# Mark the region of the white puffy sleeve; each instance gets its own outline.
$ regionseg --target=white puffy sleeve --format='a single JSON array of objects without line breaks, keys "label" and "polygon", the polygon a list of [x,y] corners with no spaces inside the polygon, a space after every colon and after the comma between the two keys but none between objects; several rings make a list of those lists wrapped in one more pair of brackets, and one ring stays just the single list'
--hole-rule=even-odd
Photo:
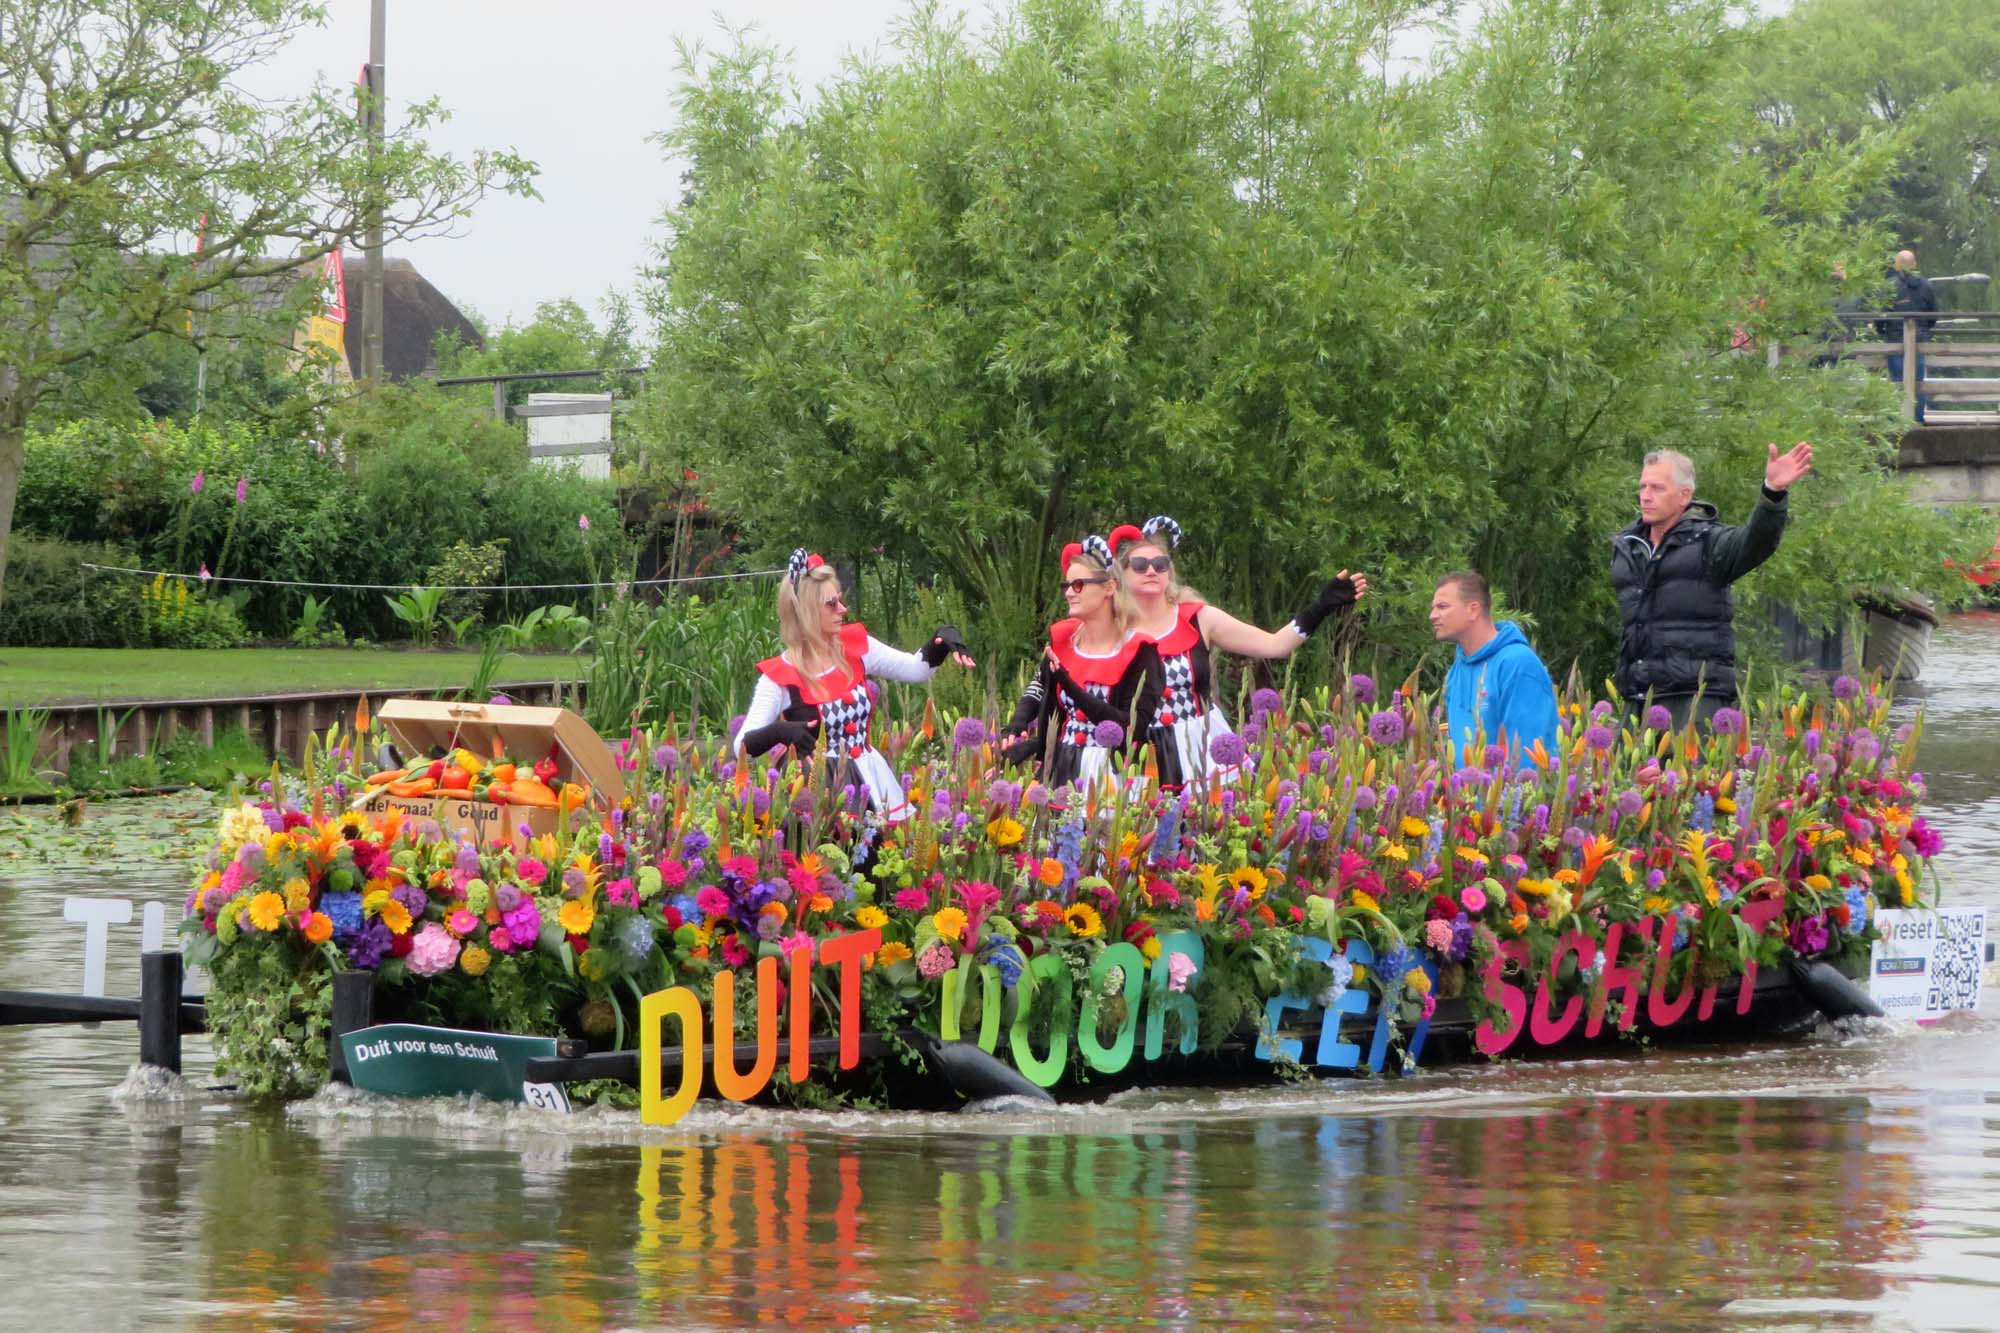
[{"label": "white puffy sleeve", "polygon": [[863,660],[864,669],[869,676],[906,683],[921,683],[929,680],[935,671],[920,655],[891,647],[870,636]]}]

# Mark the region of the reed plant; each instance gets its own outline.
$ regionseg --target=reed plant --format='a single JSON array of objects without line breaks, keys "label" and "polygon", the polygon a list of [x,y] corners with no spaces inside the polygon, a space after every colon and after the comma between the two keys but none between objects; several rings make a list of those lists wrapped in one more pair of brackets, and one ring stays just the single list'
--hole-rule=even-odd
[{"label": "reed plant", "polygon": [[0,791],[11,793],[39,792],[47,788],[35,763],[41,754],[50,716],[49,710],[9,707],[4,712],[5,732],[4,745],[0,745]]}]

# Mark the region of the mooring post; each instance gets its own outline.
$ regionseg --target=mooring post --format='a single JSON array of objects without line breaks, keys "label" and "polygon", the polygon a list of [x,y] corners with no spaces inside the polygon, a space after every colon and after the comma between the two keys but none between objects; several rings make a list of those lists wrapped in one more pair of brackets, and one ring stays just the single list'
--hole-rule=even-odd
[{"label": "mooring post", "polygon": [[333,978],[330,1031],[328,1039],[330,1078],[341,1083],[352,1083],[340,1039],[344,1034],[371,1026],[374,973],[367,971],[337,973]]},{"label": "mooring post", "polygon": [[179,950],[156,950],[143,953],[141,963],[140,1064],[177,1073],[181,1073],[181,1016],[183,973],[183,960]]}]

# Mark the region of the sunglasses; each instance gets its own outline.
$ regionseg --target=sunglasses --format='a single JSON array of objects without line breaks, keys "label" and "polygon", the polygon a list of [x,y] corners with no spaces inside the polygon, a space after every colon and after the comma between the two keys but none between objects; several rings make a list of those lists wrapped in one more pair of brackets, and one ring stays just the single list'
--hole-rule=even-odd
[{"label": "sunglasses", "polygon": [[1080,595],[1086,587],[1109,583],[1109,576],[1096,576],[1094,577],[1066,580],[1060,586],[1065,593],[1073,595]]},{"label": "sunglasses", "polygon": [[837,596],[821,603],[822,608],[827,610],[840,609],[846,609],[846,604],[842,597]]},{"label": "sunglasses", "polygon": [[1132,557],[1126,561],[1126,567],[1136,573],[1168,573],[1172,568],[1172,559],[1165,555],[1150,557]]}]

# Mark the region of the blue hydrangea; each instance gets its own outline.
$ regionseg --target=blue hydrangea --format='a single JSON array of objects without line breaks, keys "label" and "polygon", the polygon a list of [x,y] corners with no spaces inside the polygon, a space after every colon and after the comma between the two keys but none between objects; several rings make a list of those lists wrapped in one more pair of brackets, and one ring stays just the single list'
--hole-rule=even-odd
[{"label": "blue hydrangea", "polygon": [[337,892],[330,891],[320,894],[318,907],[331,920],[336,938],[344,939],[360,931],[362,922],[362,894],[358,891]]}]

